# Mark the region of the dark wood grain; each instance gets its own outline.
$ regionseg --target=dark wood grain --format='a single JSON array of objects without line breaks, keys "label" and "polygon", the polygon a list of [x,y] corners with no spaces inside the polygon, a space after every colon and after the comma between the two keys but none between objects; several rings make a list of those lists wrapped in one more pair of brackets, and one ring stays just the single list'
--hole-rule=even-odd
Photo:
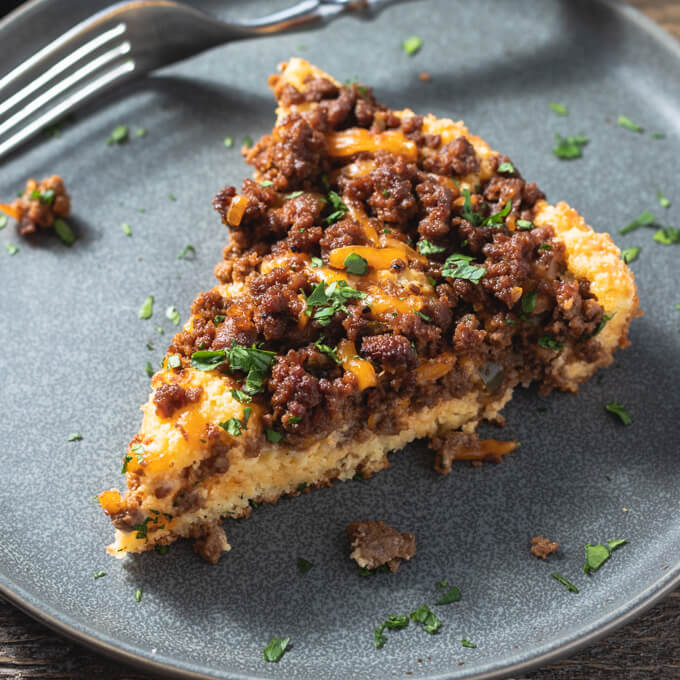
[{"label": "dark wood grain", "polygon": [[[680,679],[680,590],[672,594],[637,620],[573,657],[566,659],[513,680],[665,680]],[[24,614],[0,597],[0,679],[99,680],[150,680],[152,676],[114,662],[53,632]],[[630,0],[630,4],[636,6],[680,39],[680,0]]]}]

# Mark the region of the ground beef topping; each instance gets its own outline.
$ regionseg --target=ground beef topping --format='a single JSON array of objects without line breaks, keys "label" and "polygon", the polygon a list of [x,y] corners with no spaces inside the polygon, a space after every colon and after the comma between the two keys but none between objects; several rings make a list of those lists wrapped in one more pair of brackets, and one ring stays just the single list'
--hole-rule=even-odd
[{"label": "ground beef topping", "polygon": [[[264,426],[284,435],[282,445],[294,445],[302,437],[323,437],[340,423],[359,422],[387,432],[399,427],[397,419],[384,413],[383,402],[396,395],[417,405],[467,392],[472,384],[483,384],[490,398],[518,383],[537,381],[542,392],[565,387],[559,367],[572,357],[595,362],[602,356],[597,334],[607,320],[587,281],[575,278],[567,267],[566,249],[550,226],[534,226],[536,203],[544,197],[535,184],[527,183],[507,157],[493,154],[481,160],[470,138],[462,135],[443,143],[441,136],[429,133],[421,116],[398,114],[377,103],[369,89],[357,82],[343,86],[312,73],[302,90],[275,77],[272,82],[282,108],[276,129],[244,153],[255,169],[257,179],[220,190],[212,203],[231,233],[216,275],[223,286],[196,298],[191,325],[175,337],[169,352],[179,354],[184,368],[195,352],[257,347],[277,354],[255,396]],[[437,438],[438,469],[446,473],[464,448],[469,456],[480,443],[459,432]],[[192,400],[187,390],[175,384],[157,388],[154,400],[159,415],[168,417]],[[470,366],[493,367],[494,381],[474,372]],[[454,358],[443,369],[429,366],[442,356]],[[233,376],[226,362],[218,370]],[[481,449],[487,461],[497,454]]]},{"label": "ground beef topping", "polygon": [[27,180],[24,192],[9,205],[5,205],[2,210],[17,220],[20,235],[26,235],[34,233],[39,229],[47,229],[54,225],[55,219],[68,217],[70,213],[71,203],[62,178],[56,174],[38,182],[32,178]]},{"label": "ground beef topping", "polygon": [[547,556],[556,551],[559,547],[559,543],[551,540],[542,536],[536,536],[531,539],[531,546],[530,550],[531,554],[538,558],[545,560]]},{"label": "ground beef topping", "polygon": [[351,523],[346,530],[351,550],[350,557],[355,560],[360,567],[371,570],[387,565],[392,572],[396,572],[401,562],[410,560],[416,553],[415,537],[409,533],[401,533],[388,525],[383,521],[365,521]]}]

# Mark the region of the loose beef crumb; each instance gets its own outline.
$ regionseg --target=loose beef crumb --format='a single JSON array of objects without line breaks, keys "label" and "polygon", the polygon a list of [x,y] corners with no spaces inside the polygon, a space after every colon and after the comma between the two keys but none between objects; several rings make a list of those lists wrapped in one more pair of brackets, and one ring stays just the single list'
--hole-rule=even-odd
[{"label": "loose beef crumb", "polygon": [[350,557],[356,561],[359,566],[371,570],[386,564],[393,573],[397,571],[402,560],[410,560],[416,553],[415,537],[409,533],[400,533],[382,521],[375,522],[369,521],[351,523],[346,530],[352,551]]},{"label": "loose beef crumb", "polygon": [[230,550],[230,546],[227,541],[226,534],[222,526],[217,521],[196,526],[192,530],[191,537],[195,539],[194,546],[194,551],[211,564],[216,564],[223,552]]},{"label": "loose beef crumb", "polygon": [[190,403],[193,403],[199,400],[202,393],[202,387],[196,387],[184,388],[176,384],[172,384],[162,383],[155,392],[153,399],[156,409],[157,414],[161,417],[167,418],[171,417],[174,411]]},{"label": "loose beef crumb", "polygon": [[33,177],[27,180],[25,189],[22,195],[13,201],[10,208],[19,223],[19,235],[26,235],[36,232],[38,228],[45,229],[53,226],[55,219],[68,217],[70,213],[70,197],[60,176],[54,175],[37,182]]},{"label": "loose beef crumb", "polygon": [[559,543],[551,540],[542,536],[536,536],[531,539],[531,546],[530,550],[531,554],[538,558],[545,560],[547,556],[556,551],[559,547]]}]

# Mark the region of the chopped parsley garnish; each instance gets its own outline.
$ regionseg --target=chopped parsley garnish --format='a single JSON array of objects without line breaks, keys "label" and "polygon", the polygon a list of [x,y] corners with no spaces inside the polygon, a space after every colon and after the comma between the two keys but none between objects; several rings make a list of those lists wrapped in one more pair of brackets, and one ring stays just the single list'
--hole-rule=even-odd
[{"label": "chopped parsley garnish", "polygon": [[478,265],[471,264],[473,257],[464,255],[459,253],[455,253],[447,257],[442,272],[442,276],[450,278],[466,279],[474,283],[478,283],[486,273],[486,269]]},{"label": "chopped parsley garnish", "polygon": [[551,576],[565,586],[570,592],[579,593],[579,591],[577,587],[565,578],[560,574],[554,571]]},{"label": "chopped parsley garnish", "polygon": [[521,230],[530,230],[534,228],[534,224],[530,221],[522,219],[520,219],[516,221],[516,226]]},{"label": "chopped parsley garnish", "polygon": [[243,139],[243,145],[247,148],[251,148],[253,145],[253,141],[251,137],[247,135]]},{"label": "chopped parsley garnish", "polygon": [[296,424],[301,422],[303,417],[299,416],[289,416],[287,420],[288,423],[292,424]]},{"label": "chopped parsley garnish", "polygon": [[664,133],[657,132],[652,134],[652,138],[656,140],[660,140],[665,139],[665,133]]},{"label": "chopped parsley garnish", "polygon": [[137,443],[131,446],[131,450],[136,456],[137,460],[140,464],[144,462],[144,457],[143,457],[146,452],[146,448],[140,443]]},{"label": "chopped parsley garnish", "polygon": [[483,217],[481,214],[474,211],[472,205],[471,197],[469,189],[463,189],[464,202],[461,216],[474,226],[478,226],[482,223]]},{"label": "chopped parsley garnish", "polygon": [[135,600],[138,604],[141,601],[142,597],[142,589],[140,588],[136,590],[135,595]]},{"label": "chopped parsley garnish", "polygon": [[440,253],[445,252],[446,248],[442,246],[437,245],[423,238],[418,241],[417,248],[419,252],[423,255],[428,255]]},{"label": "chopped parsley garnish", "polygon": [[269,442],[276,443],[281,442],[284,438],[284,434],[277,431],[269,428],[265,428],[265,432],[266,438]]},{"label": "chopped parsley garnish", "polygon": [[423,42],[419,36],[415,35],[410,37],[403,41],[402,46],[403,51],[409,56],[413,56],[421,49]]},{"label": "chopped parsley garnish", "polygon": [[548,349],[555,351],[559,351],[563,348],[563,344],[557,340],[551,337],[546,335],[541,337],[538,341],[539,346]]},{"label": "chopped parsley garnish", "polygon": [[615,314],[609,315],[604,313],[601,321],[594,333],[593,332],[593,337],[598,335],[604,328],[609,321],[613,318]]},{"label": "chopped parsley garnish", "polygon": [[96,580],[105,576],[106,575],[106,571],[102,570],[98,570],[100,571],[95,571],[93,575],[94,579]]},{"label": "chopped parsley garnish", "polygon": [[428,323],[432,321],[431,317],[427,315],[416,309],[412,310],[421,318]]},{"label": "chopped parsley garnish", "polygon": [[565,138],[556,133],[555,138],[557,143],[552,152],[560,159],[571,159],[580,158],[582,155],[582,147],[588,144],[588,139],[583,135],[571,136]]},{"label": "chopped parsley garnish", "polygon": [[132,236],[132,232],[131,228],[129,224],[125,222],[124,221],[121,225],[122,230],[125,235],[129,237]]},{"label": "chopped parsley garnish", "polygon": [[641,215],[619,231],[620,234],[624,235],[633,231],[643,226],[648,226],[656,222],[656,218],[650,211],[646,210],[639,214]]},{"label": "chopped parsley garnish", "polygon": [[244,429],[247,429],[247,425],[249,421],[252,412],[252,408],[247,406],[245,407],[244,408]]},{"label": "chopped parsley garnish", "polygon": [[435,604],[440,605],[444,605],[459,601],[461,597],[460,590],[455,586],[448,587],[448,580],[444,580],[437,583],[437,586],[442,593],[441,599]]},{"label": "chopped parsley garnish", "polygon": [[278,662],[288,647],[290,639],[289,637],[285,638],[274,637],[266,646],[263,651],[265,661],[270,662]]},{"label": "chopped parsley garnish", "polygon": [[311,259],[311,266],[314,268],[318,268],[323,266],[323,261],[322,259],[318,257],[312,256]]},{"label": "chopped parsley garnish", "polygon": [[7,215],[1,214],[0,215],[0,230],[5,228],[6,227],[8,223],[8,219]]},{"label": "chopped parsley garnish", "polygon": [[337,353],[337,349],[323,343],[324,337],[322,334],[319,339],[314,343],[314,347],[319,351],[329,356],[332,360],[338,364],[342,363]]},{"label": "chopped parsley garnish", "polygon": [[68,223],[64,220],[58,217],[54,222],[54,228],[55,232],[62,242],[69,247],[73,245],[77,238],[75,233]]},{"label": "chopped parsley garnish", "polygon": [[171,321],[175,325],[179,325],[180,321],[180,316],[178,312],[174,306],[167,306],[165,314],[166,318]]},{"label": "chopped parsley garnish", "polygon": [[213,318],[213,322],[216,326],[220,324],[225,320],[226,316],[224,315],[220,315],[218,314]]},{"label": "chopped parsley garnish", "polygon": [[234,399],[240,403],[249,403],[252,401],[252,397],[241,390],[236,389],[232,389],[231,394]]},{"label": "chopped parsley garnish", "polygon": [[186,245],[182,251],[178,254],[177,259],[185,259],[189,253],[196,254],[196,251],[193,245],[189,244],[187,245]]},{"label": "chopped parsley garnish", "polygon": [[145,365],[145,370],[148,377],[152,377],[154,373],[154,371],[152,365],[148,360]]},{"label": "chopped parsley garnish", "polygon": [[163,556],[167,554],[169,550],[169,546],[167,545],[158,545],[154,548],[159,555]]},{"label": "chopped parsley garnish", "polygon": [[224,138],[223,143],[226,148],[232,148],[234,143],[234,141],[233,137],[229,136],[228,136]]},{"label": "chopped parsley garnish", "polygon": [[70,433],[66,441],[71,442],[84,440],[82,434],[78,433]]},{"label": "chopped parsley garnish", "polygon": [[680,243],[680,229],[669,226],[658,230],[653,236],[653,240],[664,245],[670,245]]},{"label": "chopped parsley garnish", "polygon": [[423,629],[430,634],[435,634],[441,626],[441,622],[425,603],[424,605],[410,613],[410,618],[414,621],[421,624]]},{"label": "chopped parsley garnish", "polygon": [[303,574],[307,573],[314,565],[309,561],[301,557],[297,557],[297,566],[300,573]]},{"label": "chopped parsley garnish", "polygon": [[327,198],[335,210],[326,217],[326,223],[330,225],[338,221],[348,212],[348,208],[344,203],[340,195],[332,190],[328,192]]},{"label": "chopped parsley garnish", "polygon": [[291,200],[303,195],[304,191],[298,190],[284,196],[285,200]]},{"label": "chopped parsley garnish", "polygon": [[537,297],[537,293],[535,291],[531,291],[524,294],[521,299],[521,309],[524,314],[530,314],[534,312]]},{"label": "chopped parsley garnish", "polygon": [[461,639],[461,644],[463,647],[476,649],[477,645],[466,639]]},{"label": "chopped parsley garnish", "polygon": [[634,132],[641,133],[645,130],[643,127],[633,122],[631,119],[624,115],[619,115],[617,121],[618,125],[627,129]]},{"label": "chopped parsley garnish", "polygon": [[177,200],[176,196],[172,193],[169,193],[168,195],[168,199],[173,202],[176,202]]},{"label": "chopped parsley garnish", "polygon": [[181,365],[181,358],[179,354],[174,354],[170,356],[169,355],[167,363],[169,367],[174,369],[175,368],[179,368]]},{"label": "chopped parsley garnish", "polygon": [[106,141],[108,145],[121,144],[128,140],[129,133],[129,129],[127,125],[119,125],[115,127]]},{"label": "chopped parsley garnish", "polygon": [[584,573],[588,574],[597,570],[610,558],[613,551],[623,545],[627,543],[627,539],[608,540],[607,545],[601,544],[592,545],[587,543],[585,546],[585,556]]},{"label": "chopped parsley garnish", "polygon": [[124,457],[123,461],[123,465],[121,469],[121,474],[123,474],[127,472],[127,465],[132,459],[133,458],[129,455],[127,453]]},{"label": "chopped parsley garnish", "polygon": [[323,281],[317,284],[310,295],[306,299],[307,306],[305,312],[310,317],[324,327],[329,324],[333,315],[339,311],[347,311],[345,303],[354,298],[363,299],[367,294],[352,288],[345,280],[334,281],[327,286]]},{"label": "chopped parsley garnish", "polygon": [[266,187],[264,188],[273,186],[273,182],[270,180],[264,180],[260,182],[260,186],[264,187]]},{"label": "chopped parsley garnish", "polygon": [[509,199],[503,208],[498,212],[483,219],[480,226],[486,226],[498,224],[502,224],[504,222],[504,218],[509,214],[512,208],[512,203]]},{"label": "chopped parsley garnish", "polygon": [[19,253],[19,248],[15,245],[11,243],[7,243],[6,246],[7,253],[11,256],[14,256],[18,251]]},{"label": "chopped parsley garnish", "polygon": [[147,134],[147,129],[143,127],[140,127],[135,130],[135,136],[138,138],[142,138],[146,136]]},{"label": "chopped parsley garnish", "polygon": [[139,319],[148,319],[152,317],[153,311],[154,297],[151,295],[145,299],[140,308],[138,314]]},{"label": "chopped parsley garnish", "polygon": [[548,243],[543,243],[539,245],[539,250],[552,250],[552,244]]},{"label": "chopped parsley garnish", "polygon": [[239,419],[232,417],[226,421],[219,423],[219,426],[225,430],[229,434],[234,437],[241,436],[243,427],[243,425]]},{"label": "chopped parsley garnish", "polygon": [[53,203],[55,194],[54,190],[50,189],[42,193],[39,189],[35,189],[29,196],[30,199],[37,199],[41,204],[50,205]]},{"label": "chopped parsley garnish", "polygon": [[347,272],[351,274],[361,276],[365,275],[368,268],[368,264],[366,259],[355,253],[351,253],[344,259],[344,264]]},{"label": "chopped parsley garnish", "polygon": [[622,250],[621,257],[625,264],[629,264],[636,260],[638,256],[641,251],[641,247],[633,247]]},{"label": "chopped parsley garnish", "polygon": [[671,204],[670,200],[660,191],[657,192],[657,197],[660,205],[664,208],[668,208],[672,205]]},{"label": "chopped parsley garnish", "polygon": [[497,171],[500,173],[514,173],[515,169],[512,163],[505,161],[507,162],[502,162],[498,167]]},{"label": "chopped parsley garnish", "polygon": [[632,419],[624,406],[617,402],[614,401],[609,403],[605,407],[606,411],[615,415],[620,419],[623,424],[627,426],[632,424]]},{"label": "chopped parsley garnish", "polygon": [[376,649],[381,649],[387,641],[387,637],[382,633],[386,628],[392,630],[400,629],[409,625],[409,617],[406,615],[403,616],[391,615],[374,629],[374,644]]},{"label": "chopped parsley garnish", "polygon": [[555,102],[550,102],[549,105],[552,110],[557,114],[561,116],[568,116],[568,110],[565,106]]}]

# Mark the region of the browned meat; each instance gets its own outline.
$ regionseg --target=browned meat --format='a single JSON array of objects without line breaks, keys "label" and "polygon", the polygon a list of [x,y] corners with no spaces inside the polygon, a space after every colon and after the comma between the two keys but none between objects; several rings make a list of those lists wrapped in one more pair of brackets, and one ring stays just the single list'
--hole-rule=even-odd
[{"label": "browned meat", "polygon": [[401,562],[409,560],[416,554],[416,548],[415,537],[409,533],[401,533],[388,525],[383,521],[374,522],[369,521],[351,523],[346,530],[351,549],[351,558],[355,560],[360,567],[372,570],[386,564],[393,573],[397,571]]},{"label": "browned meat", "polygon": [[216,564],[224,551],[228,551],[230,547],[227,541],[226,534],[222,526],[217,522],[207,523],[197,526],[192,529],[191,537],[195,539],[194,546],[194,551],[211,564]]},{"label": "browned meat", "polygon": [[531,554],[538,558],[545,560],[547,556],[556,551],[559,547],[559,543],[551,540],[542,536],[536,536],[531,539],[531,546],[530,550]]},{"label": "browned meat", "polygon": [[19,223],[19,235],[27,235],[35,232],[39,228],[43,229],[52,227],[56,218],[64,218],[70,215],[70,197],[60,176],[53,175],[38,182],[32,178],[27,180],[23,194],[12,202],[11,207]]},{"label": "browned meat", "polygon": [[199,400],[202,393],[202,387],[196,387],[184,388],[179,385],[163,383],[159,387],[155,392],[153,399],[156,409],[157,414],[161,417],[167,418],[171,417],[175,410],[181,408],[190,403],[193,403]]}]

